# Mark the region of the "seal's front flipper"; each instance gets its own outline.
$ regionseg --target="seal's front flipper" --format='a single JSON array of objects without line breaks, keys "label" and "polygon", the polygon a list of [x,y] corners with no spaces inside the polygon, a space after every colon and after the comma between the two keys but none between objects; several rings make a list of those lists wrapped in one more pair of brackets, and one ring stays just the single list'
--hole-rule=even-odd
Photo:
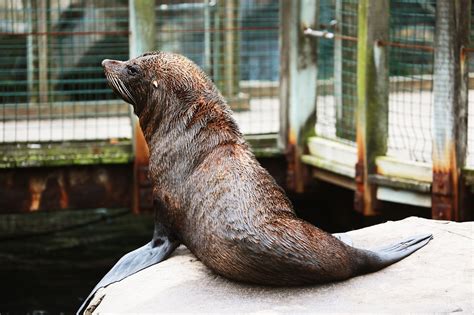
[{"label": "seal's front flipper", "polygon": [[160,225],[156,225],[155,228],[154,237],[151,242],[131,252],[122,257],[102,279],[95,287],[78,310],[77,314],[82,314],[82,313],[90,300],[99,289],[112,283],[117,282],[141,270],[165,260],[174,250],[180,243],[166,233],[167,229]]}]

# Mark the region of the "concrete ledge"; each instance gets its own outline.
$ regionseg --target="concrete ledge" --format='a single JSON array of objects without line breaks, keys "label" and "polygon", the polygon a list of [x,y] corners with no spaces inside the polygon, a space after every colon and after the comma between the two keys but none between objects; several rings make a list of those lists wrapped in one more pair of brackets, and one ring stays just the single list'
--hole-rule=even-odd
[{"label": "concrete ledge", "polygon": [[413,217],[400,221],[386,223],[355,231],[349,232],[356,247],[369,248],[396,242],[411,235],[430,232],[435,236],[429,244],[406,259],[379,272],[351,279],[344,282],[315,286],[292,288],[277,288],[247,285],[229,281],[214,274],[204,266],[184,247],[180,247],[171,258],[98,292],[93,303],[99,304],[93,314],[108,313],[250,313],[256,314],[365,312],[422,313],[474,312],[474,222],[460,223],[428,220]]}]

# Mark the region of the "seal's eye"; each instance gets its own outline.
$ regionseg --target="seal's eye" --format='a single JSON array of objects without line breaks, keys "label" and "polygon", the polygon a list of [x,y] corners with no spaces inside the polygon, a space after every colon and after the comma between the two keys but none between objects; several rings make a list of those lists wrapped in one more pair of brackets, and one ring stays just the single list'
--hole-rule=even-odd
[{"label": "seal's eye", "polygon": [[138,74],[139,71],[137,67],[135,66],[128,66],[127,68],[127,72],[128,74],[133,76],[137,74]]}]

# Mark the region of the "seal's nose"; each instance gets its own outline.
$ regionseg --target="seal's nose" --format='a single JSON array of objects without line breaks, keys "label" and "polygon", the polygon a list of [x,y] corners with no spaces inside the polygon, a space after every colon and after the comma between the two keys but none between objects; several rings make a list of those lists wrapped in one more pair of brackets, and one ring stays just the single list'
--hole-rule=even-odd
[{"label": "seal's nose", "polygon": [[104,69],[111,60],[107,59],[104,59],[101,63],[102,67],[104,67]]},{"label": "seal's nose", "polygon": [[101,64],[103,66],[101,67],[107,68],[115,66],[117,66],[123,63],[122,61],[106,59],[104,59]]}]

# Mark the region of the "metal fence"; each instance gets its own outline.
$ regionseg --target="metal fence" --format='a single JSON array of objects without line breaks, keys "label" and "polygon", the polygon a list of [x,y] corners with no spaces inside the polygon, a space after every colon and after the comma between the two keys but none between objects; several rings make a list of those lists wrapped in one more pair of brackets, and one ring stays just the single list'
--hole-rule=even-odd
[{"label": "metal fence", "polygon": [[436,0],[413,1],[401,0],[391,0],[390,5],[390,28],[389,41],[398,44],[398,46],[389,46],[389,55],[390,90],[389,99],[389,132],[387,155],[412,161],[427,162],[431,161],[432,138],[431,140],[433,69],[433,50],[436,15]]},{"label": "metal fence", "polygon": [[[357,102],[356,80],[357,76],[357,22],[358,1],[340,0],[334,1],[320,0],[320,27],[335,35],[332,37],[320,39],[318,47],[318,88],[316,132],[318,136],[344,142],[354,145],[356,129],[355,125]],[[390,89],[388,155],[401,157],[417,161],[430,161],[431,149],[430,127],[431,121],[431,97],[433,62],[433,53],[419,48],[401,47],[390,47]],[[406,44],[426,45],[432,44],[435,18],[432,6],[434,1],[414,1],[400,0],[390,2],[390,41]]]},{"label": "metal fence", "polygon": [[2,105],[0,123],[0,143],[56,142],[78,140],[131,138],[131,129],[128,107],[123,102],[118,101],[106,84],[99,62],[105,58],[127,59],[128,55],[128,15],[127,4],[122,1],[93,1],[81,2],[72,0],[50,1],[41,0],[35,1],[31,0],[23,1],[8,0],[0,3],[0,101]]},{"label": "metal fence", "polygon": [[[120,0],[104,1],[52,0],[7,0],[0,3],[0,143],[9,144],[55,143],[60,146],[63,142],[97,140],[109,142],[128,141],[133,137],[132,132],[129,106],[117,98],[107,86],[100,63],[105,58],[127,60],[129,55],[129,1]],[[192,59],[208,73],[221,90],[235,112],[236,119],[245,134],[276,134],[279,129],[279,106],[278,91],[279,69],[278,29],[279,25],[279,0],[263,1],[258,0],[226,1],[171,1],[155,0],[157,49],[182,53]]]},{"label": "metal fence", "polygon": [[[432,163],[432,130],[434,51],[434,42],[436,23],[436,0],[390,0],[389,34],[387,43],[380,43],[388,46],[389,80],[389,91],[387,156],[414,162]],[[315,129],[317,136],[349,144],[354,145],[356,130],[357,90],[356,86],[357,70],[357,23],[358,1],[346,0],[319,0],[319,27],[327,34],[318,39],[317,117]],[[467,162],[473,164],[473,156],[472,113],[473,95],[471,90],[469,96],[470,108],[469,112],[468,153]],[[471,77],[473,64],[472,57],[470,59]],[[474,36],[471,26],[471,38]]]},{"label": "metal fence", "polygon": [[175,1],[158,1],[156,8],[157,49],[180,53],[189,57],[205,70],[220,89],[235,112],[235,116],[240,127],[245,134],[262,134],[277,133],[279,129],[279,97],[278,93],[279,63],[278,29],[279,25],[279,0],[263,1],[259,0],[229,1],[208,1],[179,2]]},{"label": "metal fence", "polygon": [[358,1],[354,0],[320,0],[320,6],[319,23],[321,27],[329,32],[333,32],[335,36],[327,39],[320,39],[318,47],[317,112],[316,133],[320,136],[330,139],[335,139],[350,144],[354,144],[356,130],[355,123],[356,117],[355,113],[357,105],[357,90],[356,86],[357,74],[357,22]]},{"label": "metal fence", "polygon": [[[318,23],[307,23],[303,35],[311,36],[317,46],[317,71],[312,72],[317,79],[315,135],[308,140],[309,154],[303,154],[302,161],[315,167],[313,176],[355,190],[355,208],[367,215],[373,215],[380,201],[403,203],[432,208],[433,218],[450,219],[469,218],[470,214],[464,202],[469,199],[458,195],[470,195],[468,189],[474,182],[474,98],[473,69],[474,11],[469,0],[444,1],[440,0],[333,0],[319,0]],[[302,51],[298,58],[308,58]],[[300,19],[308,19],[302,14]]]}]

